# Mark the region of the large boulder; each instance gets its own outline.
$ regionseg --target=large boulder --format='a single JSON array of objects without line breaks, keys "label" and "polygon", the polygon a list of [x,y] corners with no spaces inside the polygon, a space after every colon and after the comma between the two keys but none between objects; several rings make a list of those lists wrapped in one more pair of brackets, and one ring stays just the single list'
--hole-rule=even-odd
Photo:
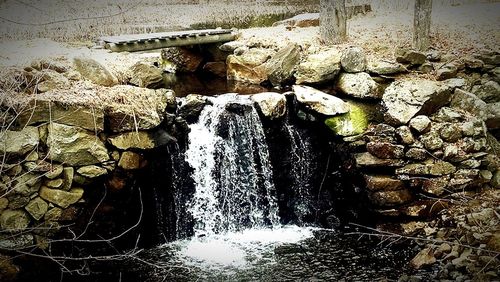
[{"label": "large boulder", "polygon": [[74,188],[68,191],[65,191],[57,189],[53,189],[43,186],[40,190],[40,197],[45,200],[54,204],[62,208],[66,208],[75,203],[79,201],[83,197],[84,190],[80,188]]},{"label": "large boulder", "polygon": [[96,61],[90,58],[76,57],[74,60],[74,65],[76,70],[86,79],[91,81],[95,84],[106,86],[113,86],[119,83],[117,78],[106,68],[102,65]]},{"label": "large boulder", "polygon": [[312,83],[322,83],[334,80],[337,75],[340,71],[341,67],[340,62],[341,54],[339,50],[335,49],[327,49],[329,50],[322,51],[318,53],[309,55],[305,60],[298,65],[296,71],[295,76],[297,84]]},{"label": "large boulder", "polygon": [[307,108],[318,113],[329,116],[334,116],[340,114],[344,114],[349,112],[350,108],[348,104],[342,100],[336,97],[315,89],[307,86],[293,85],[293,92],[294,92],[298,102],[303,105]]},{"label": "large boulder", "polygon": [[4,153],[16,155],[23,155],[31,151],[38,146],[39,142],[39,132],[37,128],[29,126],[20,131],[14,131],[8,130],[0,132],[0,153]]},{"label": "large boulder", "polygon": [[226,62],[227,68],[227,79],[230,80],[239,81],[256,84],[260,84],[268,79],[267,74],[266,66],[264,63],[270,59],[273,55],[274,51],[267,49],[257,48],[253,48],[240,55],[229,55]]},{"label": "large boulder", "polygon": [[251,99],[257,104],[260,110],[264,116],[271,119],[275,119],[283,117],[286,113],[286,99],[284,95],[279,93],[271,92],[266,92],[252,95]]},{"label": "large boulder", "polygon": [[350,73],[362,72],[365,71],[367,64],[367,59],[365,54],[362,48],[358,47],[353,47],[346,49],[343,53],[341,57],[341,65],[344,71]]},{"label": "large boulder", "polygon": [[365,98],[374,99],[381,98],[381,94],[382,94],[379,90],[378,84],[373,80],[369,74],[362,72],[356,73],[342,73],[339,78],[337,86],[341,91],[350,96],[363,99]]},{"label": "large boulder", "polygon": [[293,76],[294,69],[296,65],[300,59],[300,47],[296,44],[291,44],[284,47],[277,52],[267,61],[266,66],[269,79],[273,86],[279,86],[285,82],[289,81]]},{"label": "large boulder", "polygon": [[203,60],[202,54],[195,52],[190,49],[181,47],[171,47],[162,50],[161,55],[162,65],[173,64],[176,72],[185,73],[191,73],[196,71],[200,66]]},{"label": "large boulder", "polygon": [[430,80],[416,79],[414,80],[404,80],[393,82],[384,92],[382,100],[387,110],[385,114],[385,118],[387,122],[397,125],[402,125],[408,123],[416,114],[431,114],[441,107],[449,102],[451,98],[451,87]]},{"label": "large boulder", "polygon": [[369,123],[367,114],[363,108],[353,103],[348,102],[349,106],[349,112],[344,114],[336,115],[338,116],[331,117],[325,120],[325,124],[337,135],[342,136],[349,136],[361,134],[365,131]]},{"label": "large boulder", "polygon": [[101,163],[109,160],[108,152],[102,141],[93,133],[77,127],[69,126],[56,123],[51,123],[48,128],[49,132],[48,133],[47,144],[49,148],[48,157],[49,159],[69,165],[74,166],[81,166]]},{"label": "large boulder", "polygon": [[159,68],[149,64],[141,62],[138,62],[132,66],[130,72],[132,76],[129,81],[131,85],[135,85],[139,87],[150,88],[156,88],[160,86],[163,80],[163,72]]},{"label": "large boulder", "polygon": [[100,132],[104,129],[104,112],[102,108],[91,107],[74,104],[63,103],[56,101],[48,101],[38,99],[29,103],[20,114],[17,120],[18,124],[22,127],[39,123],[44,123],[50,121],[68,125],[78,126],[88,130]]}]

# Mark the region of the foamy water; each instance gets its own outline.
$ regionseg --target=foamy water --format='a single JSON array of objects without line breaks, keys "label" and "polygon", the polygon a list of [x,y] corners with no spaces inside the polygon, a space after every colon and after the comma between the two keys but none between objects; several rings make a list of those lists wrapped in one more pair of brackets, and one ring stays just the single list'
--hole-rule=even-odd
[{"label": "foamy water", "polygon": [[204,269],[233,268],[240,268],[251,267],[254,262],[262,263],[262,259],[266,258],[266,263],[273,263],[272,255],[275,247],[285,244],[292,244],[313,237],[314,228],[310,227],[284,226],[279,228],[269,229],[250,229],[239,232],[231,232],[186,240],[177,241],[169,244],[179,250],[176,254],[177,258],[187,265],[197,266]]}]

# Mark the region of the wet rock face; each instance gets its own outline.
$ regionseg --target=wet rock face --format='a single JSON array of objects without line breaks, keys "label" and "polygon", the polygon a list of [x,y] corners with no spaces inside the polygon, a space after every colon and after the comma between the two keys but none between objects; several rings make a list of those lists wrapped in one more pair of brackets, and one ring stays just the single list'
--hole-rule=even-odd
[{"label": "wet rock face", "polygon": [[164,65],[168,62],[174,65],[175,72],[184,73],[191,73],[196,71],[200,66],[203,60],[202,55],[187,48],[179,47],[172,47],[170,48],[166,48],[162,50],[161,55],[161,60],[163,61],[162,65]]},{"label": "wet rock face", "polygon": [[206,97],[201,95],[195,94],[191,94],[186,96],[182,102],[178,110],[179,115],[183,118],[190,122],[195,122],[198,118],[199,115],[205,106],[210,103]]}]

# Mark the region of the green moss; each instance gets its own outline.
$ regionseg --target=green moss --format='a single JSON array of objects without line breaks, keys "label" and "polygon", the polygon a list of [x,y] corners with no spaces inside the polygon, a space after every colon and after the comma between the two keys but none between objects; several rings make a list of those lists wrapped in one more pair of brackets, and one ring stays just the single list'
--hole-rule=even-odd
[{"label": "green moss", "polygon": [[365,131],[368,125],[368,118],[366,113],[363,108],[359,106],[349,102],[350,108],[350,112],[344,114],[329,118],[325,120],[325,124],[336,134],[342,136],[349,136],[361,134]]}]

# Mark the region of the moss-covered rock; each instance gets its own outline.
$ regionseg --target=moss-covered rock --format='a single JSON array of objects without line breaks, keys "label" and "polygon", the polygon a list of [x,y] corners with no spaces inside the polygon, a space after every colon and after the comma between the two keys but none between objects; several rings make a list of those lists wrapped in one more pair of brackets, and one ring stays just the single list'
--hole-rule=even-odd
[{"label": "moss-covered rock", "polygon": [[358,105],[349,102],[350,111],[347,113],[329,118],[325,120],[325,124],[336,134],[342,136],[349,136],[361,134],[365,131],[368,126],[368,119],[367,114],[363,108]]}]

